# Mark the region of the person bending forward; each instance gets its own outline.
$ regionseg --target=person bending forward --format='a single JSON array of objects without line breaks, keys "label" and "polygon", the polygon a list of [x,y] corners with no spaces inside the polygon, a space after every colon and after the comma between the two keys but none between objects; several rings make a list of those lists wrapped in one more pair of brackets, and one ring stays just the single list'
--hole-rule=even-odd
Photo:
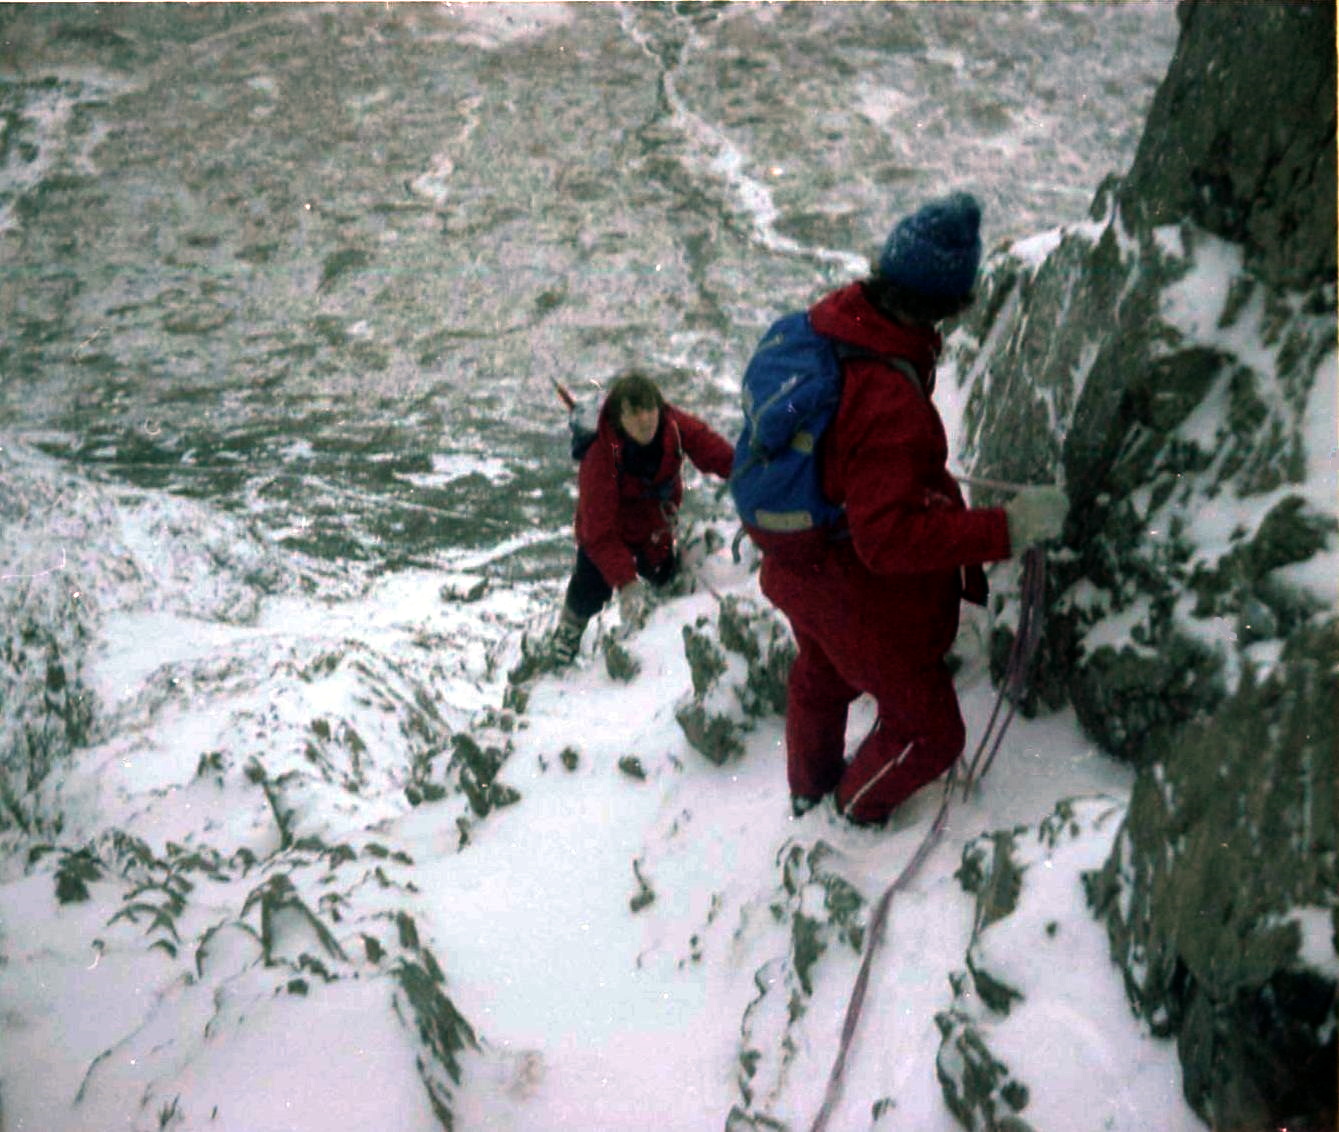
[{"label": "person bending forward", "polygon": [[[833,791],[840,811],[856,823],[881,823],[910,794],[945,771],[965,749],[965,730],[946,657],[957,632],[961,599],[984,602],[987,590],[982,564],[1010,557],[1018,548],[1058,533],[1066,507],[1056,488],[1028,489],[1007,508],[968,508],[948,468],[945,430],[932,398],[941,340],[936,323],[969,306],[980,256],[979,204],[966,193],[931,202],[899,224],[888,238],[873,276],[826,295],[809,311],[813,329],[842,343],[909,362],[916,376],[867,355],[843,361],[843,390],[836,415],[819,442],[822,490],[831,502],[844,508],[844,523],[834,531],[775,534],[749,529],[763,553],[760,583],[765,596],[789,618],[799,649],[789,677],[786,725],[787,769],[793,811],[799,815]],[[848,763],[844,755],[848,706],[863,692],[877,700],[878,721]]]},{"label": "person bending forward", "polygon": [[557,669],[573,662],[587,622],[617,593],[624,622],[639,621],[646,604],[646,582],[657,587],[667,584],[679,569],[674,540],[674,520],[683,496],[682,466],[685,457],[702,472],[727,480],[733,463],[733,446],[698,418],[667,402],[655,382],[637,371],[623,373],[612,383],[599,413],[596,438],[581,459],[575,520],[576,558],[558,625],[548,645],[548,665]]}]

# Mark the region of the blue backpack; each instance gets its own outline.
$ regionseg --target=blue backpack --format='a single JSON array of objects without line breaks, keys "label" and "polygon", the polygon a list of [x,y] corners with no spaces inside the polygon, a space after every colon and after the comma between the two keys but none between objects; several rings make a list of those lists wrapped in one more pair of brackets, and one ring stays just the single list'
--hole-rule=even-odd
[{"label": "blue backpack", "polygon": [[834,525],[843,513],[823,497],[814,453],[817,442],[835,414],[841,395],[840,362],[832,341],[814,331],[805,310],[784,315],[765,332],[749,363],[742,382],[742,404],[745,420],[735,449],[730,491],[744,525],[768,532],[793,532]]},{"label": "blue backpack", "polygon": [[913,366],[903,359],[883,355],[835,341],[815,331],[805,310],[781,316],[765,333],[747,367],[742,381],[742,399],[745,421],[735,448],[730,490],[744,526],[771,533],[791,533],[836,526],[844,513],[823,496],[816,456],[818,441],[836,413],[842,390],[841,361],[848,357],[875,357],[912,378],[921,387]]}]

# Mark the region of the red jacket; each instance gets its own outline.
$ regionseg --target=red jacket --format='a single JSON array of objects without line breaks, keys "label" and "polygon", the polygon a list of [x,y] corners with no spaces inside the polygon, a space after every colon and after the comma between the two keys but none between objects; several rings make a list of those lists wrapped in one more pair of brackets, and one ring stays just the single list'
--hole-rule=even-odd
[{"label": "red jacket", "polygon": [[597,437],[580,464],[575,539],[615,590],[637,578],[635,554],[640,551],[652,565],[664,561],[673,551],[673,521],[683,497],[682,465],[685,454],[699,470],[726,479],[731,471],[734,447],[697,418],[666,403],[662,411],[662,456],[659,468],[650,485],[621,471],[622,437],[614,425],[608,401],[600,411]]},{"label": "red jacket", "polygon": [[770,599],[795,620],[835,646],[832,634],[848,622],[864,622],[861,632],[838,632],[847,648],[886,647],[887,634],[895,633],[900,656],[913,662],[941,657],[952,645],[967,573],[966,597],[984,601],[986,584],[980,564],[1010,557],[1007,521],[1002,508],[967,509],[958,485],[948,471],[945,428],[932,400],[935,361],[943,342],[934,330],[903,327],[878,314],[857,282],[827,296],[809,312],[815,330],[841,341],[911,361],[921,378],[919,386],[906,374],[877,360],[855,357],[843,362],[843,391],[836,417],[820,441],[819,457],[825,495],[845,508],[850,537],[834,540],[828,535],[796,545],[795,535],[758,538],[765,552],[761,587]]}]

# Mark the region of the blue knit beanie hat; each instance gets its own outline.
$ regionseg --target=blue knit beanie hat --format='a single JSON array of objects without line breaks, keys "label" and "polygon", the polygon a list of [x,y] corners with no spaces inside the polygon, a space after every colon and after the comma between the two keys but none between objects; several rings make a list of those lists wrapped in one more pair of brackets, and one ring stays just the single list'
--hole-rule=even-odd
[{"label": "blue knit beanie hat", "polygon": [[979,230],[981,211],[980,203],[971,194],[959,192],[930,202],[898,223],[886,240],[877,264],[879,276],[907,290],[933,297],[955,298],[967,295],[973,288],[982,252]]}]

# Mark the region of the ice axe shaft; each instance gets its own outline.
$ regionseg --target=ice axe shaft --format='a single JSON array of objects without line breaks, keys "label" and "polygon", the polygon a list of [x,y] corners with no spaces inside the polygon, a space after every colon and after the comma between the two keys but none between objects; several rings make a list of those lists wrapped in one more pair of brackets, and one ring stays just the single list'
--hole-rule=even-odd
[{"label": "ice axe shaft", "polygon": [[550,378],[556,392],[566,408],[570,412],[575,410],[577,404],[575,399],[569,390],[559,381],[555,378]]}]

